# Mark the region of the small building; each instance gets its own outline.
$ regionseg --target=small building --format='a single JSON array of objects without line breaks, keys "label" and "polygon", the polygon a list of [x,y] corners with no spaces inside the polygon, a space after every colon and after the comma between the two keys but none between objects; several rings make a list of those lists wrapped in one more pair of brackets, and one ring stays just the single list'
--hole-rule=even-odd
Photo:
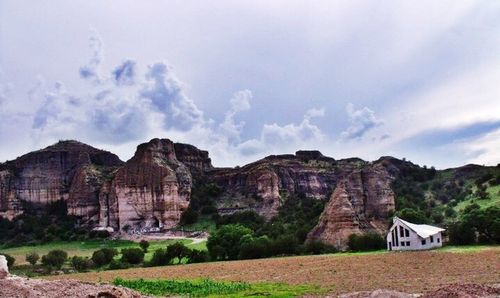
[{"label": "small building", "polygon": [[387,248],[389,251],[396,250],[394,251],[407,250],[423,250],[430,249],[442,246],[442,232],[446,230],[441,228],[423,224],[413,224],[394,216],[392,228],[390,228],[386,238],[387,244]]}]

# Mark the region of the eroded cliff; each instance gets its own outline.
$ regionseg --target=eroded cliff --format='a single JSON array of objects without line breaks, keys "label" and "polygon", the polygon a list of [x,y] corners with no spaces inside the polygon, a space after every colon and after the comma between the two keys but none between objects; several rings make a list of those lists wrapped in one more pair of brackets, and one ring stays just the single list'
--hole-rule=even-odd
[{"label": "eroded cliff", "polygon": [[384,221],[394,209],[394,195],[390,186],[399,168],[395,160],[384,158],[372,163],[355,158],[339,160],[323,156],[319,151],[299,151],[294,155],[274,155],[242,167],[230,168],[214,168],[207,152],[190,145],[175,143],[167,139],[154,139],[149,142],[139,145],[134,156],[124,164],[115,155],[75,141],[65,141],[0,165],[0,215],[10,218],[22,212],[23,201],[35,204],[44,204],[62,199],[67,202],[68,212],[81,218],[91,226],[111,227],[120,231],[148,231],[177,226],[183,211],[189,207],[192,189],[196,183],[213,183],[218,185],[222,191],[214,200],[219,213],[225,214],[243,210],[254,210],[269,220],[276,215],[280,207],[291,195],[311,198],[328,202],[318,223],[309,235],[309,239],[319,239],[338,246],[343,246],[350,233],[362,233],[368,231],[385,231]]}]

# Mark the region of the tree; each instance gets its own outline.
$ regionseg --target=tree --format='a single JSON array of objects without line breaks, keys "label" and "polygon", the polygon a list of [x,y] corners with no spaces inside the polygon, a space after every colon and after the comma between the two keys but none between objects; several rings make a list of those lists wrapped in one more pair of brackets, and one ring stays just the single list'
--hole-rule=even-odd
[{"label": "tree", "polygon": [[166,249],[158,249],[154,251],[150,264],[152,266],[162,266],[167,265],[170,263],[171,259],[167,254],[167,253]]},{"label": "tree", "polygon": [[127,248],[121,250],[122,255],[121,260],[122,262],[132,264],[140,264],[144,259],[144,252],[142,249],[136,248]]},{"label": "tree", "polygon": [[406,221],[417,224],[427,224],[428,220],[425,214],[420,210],[416,209],[405,208],[401,210],[396,212],[396,215],[400,218]]},{"label": "tree", "polygon": [[182,213],[181,217],[180,222],[182,225],[186,225],[195,223],[198,219],[198,214],[193,208],[189,207]]},{"label": "tree", "polygon": [[26,255],[25,260],[33,266],[35,266],[39,259],[40,259],[39,255],[35,252],[31,252]]},{"label": "tree", "polygon": [[366,251],[377,250],[382,249],[386,247],[385,241],[382,236],[374,232],[370,232],[365,234],[360,235],[356,234],[351,234],[348,238],[348,246],[349,250],[354,251]]},{"label": "tree", "polygon": [[71,259],[71,264],[72,266],[75,270],[80,272],[85,271],[92,267],[92,262],[88,257],[74,256]]},{"label": "tree", "polygon": [[252,230],[248,228],[241,225],[236,224],[236,225],[231,224],[222,226],[214,233],[208,238],[207,245],[208,250],[210,254],[213,259],[222,260],[228,259],[233,260],[237,259],[239,254],[241,244],[241,240],[243,236],[253,234]]},{"label": "tree", "polygon": [[271,243],[267,236],[263,236],[255,238],[250,235],[246,235],[242,238],[240,247],[239,258],[242,259],[253,259],[262,258],[266,257],[270,255],[270,249]]},{"label": "tree", "polygon": [[141,240],[139,244],[140,246],[144,252],[145,253],[147,253],[148,248],[150,245],[150,243],[149,242],[145,240]]},{"label": "tree", "polygon": [[188,256],[188,262],[191,263],[199,263],[208,261],[208,255],[206,251],[196,250],[198,249],[193,249]]},{"label": "tree", "polygon": [[179,264],[184,257],[188,257],[191,252],[192,251],[181,242],[176,242],[173,244],[168,246],[166,250],[166,254],[174,263],[176,258]]},{"label": "tree", "polygon": [[49,269],[55,268],[57,269],[61,269],[61,268],[67,259],[67,254],[65,251],[61,250],[53,250],[48,253],[48,254],[43,256],[41,260],[41,261],[44,266],[45,267]]},{"label": "tree", "polygon": [[460,245],[465,245],[472,244],[476,241],[476,237],[475,230],[473,227],[466,223],[458,221],[453,223],[448,226],[448,230],[449,240],[451,244]]},{"label": "tree", "polygon": [[91,259],[93,263],[96,267],[101,267],[110,263],[113,259],[118,253],[116,249],[108,248],[105,248],[98,250],[93,253]]}]

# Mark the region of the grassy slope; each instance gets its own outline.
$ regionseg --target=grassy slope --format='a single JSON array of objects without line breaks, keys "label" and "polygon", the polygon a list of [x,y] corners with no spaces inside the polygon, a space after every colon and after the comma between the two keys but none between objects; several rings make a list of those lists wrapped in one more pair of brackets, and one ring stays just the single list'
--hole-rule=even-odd
[{"label": "grassy slope", "polygon": [[[126,240],[91,240],[89,241],[59,242],[54,242],[46,244],[33,246],[25,246],[10,248],[2,248],[0,245],[0,252],[8,254],[12,256],[16,259],[16,265],[26,264],[25,257],[26,253],[35,252],[41,256],[47,254],[50,250],[59,249],[66,251],[70,257],[75,255],[80,256],[91,256],[94,251],[103,248],[115,248],[119,250],[124,248],[139,247],[139,244],[135,242]],[[180,241],[187,245],[190,248],[202,250],[206,249],[206,243],[204,242],[192,244],[192,240],[182,239],[184,240],[166,240],[150,241],[150,246],[145,257],[146,261],[150,259],[154,251],[159,248],[164,248],[170,244]]]},{"label": "grassy slope", "polygon": [[500,185],[496,185],[498,186],[488,187],[486,190],[489,195],[488,199],[479,199],[473,196],[459,203],[454,207],[455,211],[459,211],[464,209],[467,205],[474,203],[476,203],[482,207],[480,208],[486,208],[492,206],[500,206]]}]

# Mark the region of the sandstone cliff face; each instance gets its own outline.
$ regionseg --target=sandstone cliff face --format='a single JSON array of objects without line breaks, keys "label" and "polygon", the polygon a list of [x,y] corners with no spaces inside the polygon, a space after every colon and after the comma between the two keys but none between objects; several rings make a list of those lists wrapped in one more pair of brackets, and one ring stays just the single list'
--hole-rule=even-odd
[{"label": "sandstone cliff face", "polygon": [[321,240],[342,249],[346,248],[347,240],[350,234],[359,234],[367,232],[385,233],[386,227],[385,221],[388,217],[395,207],[395,196],[390,186],[395,177],[391,175],[382,163],[376,163],[360,170],[356,170],[349,174],[338,183],[325,208],[316,227],[309,233],[308,238],[311,239]]},{"label": "sandstone cliff face", "polygon": [[336,163],[334,159],[325,157],[316,151],[300,151],[295,155],[286,155],[270,156],[240,168],[228,169],[217,169],[211,172],[209,179],[223,188],[224,192],[218,200],[217,205],[221,210],[230,210],[253,209],[266,218],[270,218],[277,214],[279,208],[286,197],[291,194],[303,194],[308,197],[319,199],[326,199],[332,190],[332,185],[336,184],[337,178]]},{"label": "sandstone cliff face", "polygon": [[147,229],[164,227],[171,228],[177,224],[183,211],[188,208],[192,184],[192,178],[188,167],[177,160],[173,142],[165,139],[154,139],[147,143],[139,145],[134,157],[128,161],[125,165],[117,171],[110,185],[105,186],[99,195],[99,200],[103,208],[100,217],[100,225],[118,228]]},{"label": "sandstone cliff face", "polygon": [[[88,189],[85,190],[85,195],[77,193],[85,188],[100,188],[97,181],[84,182],[91,185],[75,185],[72,180],[76,179],[75,183],[82,182],[81,172],[84,167],[93,166],[104,168],[113,168],[123,164],[116,155],[75,141],[63,141],[47,148],[24,155],[13,161],[0,165],[0,215],[10,218],[22,212],[21,206],[23,201],[35,204],[45,204],[62,199],[67,201],[70,197],[80,197],[82,205],[94,204],[93,199],[87,196]],[[85,212],[74,208],[71,210],[76,213]]]},{"label": "sandstone cliff face", "polygon": [[394,194],[389,186],[398,172],[398,160],[384,157],[372,164],[356,158],[337,160],[324,156],[318,151],[299,151],[294,155],[283,155],[271,156],[239,168],[213,168],[207,152],[190,145],[174,143],[167,139],[154,139],[149,142],[139,145],[134,156],[124,164],[114,155],[74,141],[65,141],[0,165],[0,216],[11,218],[22,212],[22,201],[38,204],[45,204],[61,199],[66,200],[69,213],[80,217],[91,226],[111,227],[117,230],[143,231],[173,227],[178,224],[182,212],[188,208],[194,180],[200,183],[215,183],[223,189],[222,194],[216,198],[216,204],[221,214],[249,209],[254,210],[268,219],[276,215],[279,208],[290,195],[299,195],[328,202],[318,224],[309,235],[309,239],[320,239],[343,248],[349,234],[370,231],[384,231],[386,227],[383,222],[394,208]]}]

